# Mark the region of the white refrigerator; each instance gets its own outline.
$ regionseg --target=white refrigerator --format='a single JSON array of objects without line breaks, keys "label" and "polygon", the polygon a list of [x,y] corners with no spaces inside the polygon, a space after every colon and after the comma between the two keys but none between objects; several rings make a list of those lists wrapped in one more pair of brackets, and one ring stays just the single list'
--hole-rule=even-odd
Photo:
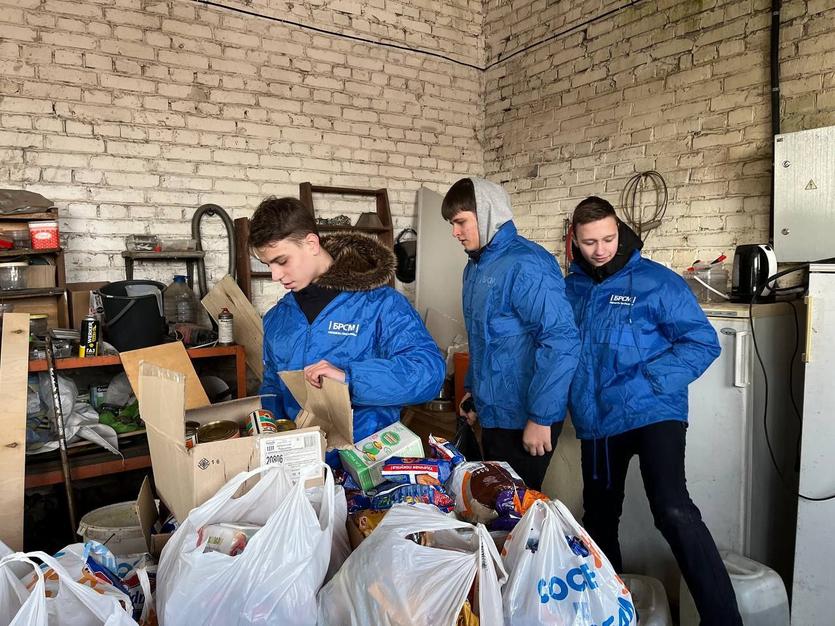
[{"label": "white refrigerator", "polygon": [[[721,355],[689,389],[690,408],[685,461],[689,492],[720,550],[732,550],[778,570],[790,590],[796,499],[790,493],[797,480],[796,453],[799,434],[797,414],[793,411],[789,391],[790,364],[794,358],[796,398],[800,402],[802,368],[795,352],[795,303],[762,304],[753,306],[753,327],[768,379],[768,432],[774,454],[787,483],[784,488],[767,448],[764,426],[766,380],[755,354],[749,305],[730,304],[702,305],[721,343]],[[620,531],[621,546],[625,571],[660,578],[673,602],[679,597],[680,573],[668,545],[654,525],[641,480],[637,457],[631,459]],[[800,331],[797,341],[802,343],[804,312],[797,309]]]},{"label": "white refrigerator", "polygon": [[832,465],[835,460],[835,264],[814,264],[810,267],[808,295],[809,331],[803,347],[805,366],[805,382],[803,394],[803,417],[799,493],[803,496],[798,499],[796,542],[792,596],[792,623],[801,626],[835,623],[832,606],[835,601],[835,541],[831,538],[835,525],[835,472]]}]

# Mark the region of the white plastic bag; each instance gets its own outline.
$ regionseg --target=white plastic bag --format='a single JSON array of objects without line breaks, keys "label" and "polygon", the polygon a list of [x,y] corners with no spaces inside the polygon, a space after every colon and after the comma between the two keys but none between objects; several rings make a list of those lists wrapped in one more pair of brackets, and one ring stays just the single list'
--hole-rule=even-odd
[{"label": "white plastic bag", "polygon": [[[9,590],[12,575],[7,573],[2,575],[2,583],[7,590],[0,593],[4,606],[6,599],[11,598],[16,609],[12,616],[6,614],[5,605],[0,617],[11,617],[10,626],[137,626],[130,614],[130,599],[124,594],[103,595],[83,584],[76,582],[71,574],[64,569],[56,559],[42,552],[14,553],[0,560],[0,570],[8,570],[11,563],[29,563],[34,569],[34,584],[24,600],[20,587]],[[47,574],[58,582],[58,593],[53,597],[47,597],[44,572],[31,558],[37,558],[50,568]]]},{"label": "white plastic bag", "polygon": [[[319,593],[319,625],[324,626],[454,626],[470,589],[478,575],[478,606],[481,623],[487,626],[502,624],[501,587],[507,576],[493,541],[483,525],[474,526],[447,516],[433,506],[397,504],[386,515],[380,524],[349,557],[336,575]],[[406,537],[424,531],[432,532],[432,545],[419,545]]]},{"label": "white plastic bag", "polygon": [[[133,601],[130,597],[130,591],[123,585],[121,580],[110,581],[107,576],[91,568],[88,564],[88,559],[103,566],[108,569],[110,573],[116,576],[115,558],[106,546],[94,541],[90,541],[85,544],[77,543],[68,545],[55,553],[52,557],[74,581],[91,588],[100,594],[114,596],[121,601],[127,594],[129,601],[125,608],[131,608]],[[53,596],[57,595],[61,581],[51,570],[43,566],[45,589],[48,595]],[[30,589],[36,582],[34,573],[22,578],[25,585]]]},{"label": "white plastic bag", "polygon": [[523,626],[545,624],[580,626],[633,626],[636,622],[635,610],[628,590],[598,547],[561,502],[556,501],[537,501],[522,518],[508,538],[503,551],[509,578],[503,592],[505,622],[506,626]]},{"label": "white plastic bag", "polygon": [[139,626],[151,626],[157,624],[156,612],[155,608],[154,599],[148,572],[146,566],[135,570],[143,593],[143,604],[141,613],[138,619]]},{"label": "white plastic bag", "polygon": [[[268,466],[239,474],[218,491],[213,498],[192,510],[163,549],[157,573],[156,608],[161,626],[212,624],[224,626],[266,624],[316,624],[316,595],[330,567],[338,568],[342,561],[330,565],[334,543],[346,545],[345,514],[347,508],[343,489],[335,486],[331,470],[327,468],[325,486],[306,494],[303,479],[293,487],[281,467]],[[232,557],[219,552],[203,552],[204,545],[198,545],[198,530],[206,524],[240,521],[264,526],[250,538],[243,552]],[[243,484],[259,474],[260,479],[251,490],[238,498],[232,498]],[[311,500],[321,499],[318,512]],[[335,543],[334,534],[341,535]]]},{"label": "white plastic bag", "polygon": [[9,555],[18,556],[11,552],[3,549],[7,547],[0,542],[0,551],[4,556],[0,561],[0,624],[5,625],[11,623],[29,596],[29,592],[13,570],[14,564],[21,566],[32,562],[19,558],[15,559],[9,558]]}]

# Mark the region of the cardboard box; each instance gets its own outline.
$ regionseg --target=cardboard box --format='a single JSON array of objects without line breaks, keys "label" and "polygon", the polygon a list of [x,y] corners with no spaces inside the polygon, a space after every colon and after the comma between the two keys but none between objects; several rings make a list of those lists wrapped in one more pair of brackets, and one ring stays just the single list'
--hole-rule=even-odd
[{"label": "cardboard box", "polygon": [[101,282],[85,282],[67,283],[66,287],[67,292],[70,316],[70,327],[79,330],[82,319],[88,315],[90,304],[90,293],[95,290],[100,288],[110,283],[105,281]]},{"label": "cardboard box", "polygon": [[424,449],[420,438],[398,421],[390,425],[355,444],[350,448],[339,450],[340,458],[344,467],[364,491],[372,488],[384,482],[381,472],[382,467],[387,459],[394,457],[424,457]]},{"label": "cardboard box", "polygon": [[50,264],[44,265],[31,265],[27,266],[26,283],[27,288],[52,288],[56,286],[56,273],[55,266]]},{"label": "cardboard box", "polygon": [[162,550],[173,533],[153,533],[154,527],[161,514],[158,508],[155,496],[148,477],[146,476],[141,486],[138,498],[134,506],[145,540],[147,551],[158,561]]},{"label": "cardboard box", "polygon": [[349,514],[346,523],[347,532],[350,546],[352,551],[356,549],[365,538],[365,537],[359,529],[356,523]]},{"label": "cardboard box", "polygon": [[[205,502],[236,474],[270,463],[285,464],[296,476],[314,463],[322,462],[327,443],[345,446],[352,436],[352,414],[347,386],[327,379],[321,390],[305,384],[302,372],[285,372],[282,376],[303,407],[297,419],[297,430],[280,433],[268,433],[215,442],[199,443],[191,449],[185,448],[185,421],[194,421],[204,424],[212,421],[230,419],[242,425],[251,411],[262,408],[261,397],[257,396],[186,409],[185,375],[153,364],[153,348],[149,348],[149,360],[141,361],[138,372],[138,396],[140,400],[140,413],[146,424],[155,482],[158,494],[179,520],[185,519],[191,509]],[[315,479],[308,479],[308,485],[322,484],[320,475]],[[186,351],[181,344],[171,344],[174,350]],[[197,377],[189,363],[190,376]]]},{"label": "cardboard box", "polygon": [[421,438],[425,450],[429,450],[428,438],[430,434],[451,441],[455,439],[457,428],[457,418],[455,412],[442,412],[430,411],[421,406],[407,406],[402,410],[401,421],[404,425]]}]

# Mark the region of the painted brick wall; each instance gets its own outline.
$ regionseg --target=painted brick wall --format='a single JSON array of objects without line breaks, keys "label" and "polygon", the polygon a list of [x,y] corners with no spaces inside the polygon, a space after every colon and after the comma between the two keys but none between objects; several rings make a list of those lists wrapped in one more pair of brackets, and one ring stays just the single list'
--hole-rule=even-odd
[{"label": "painted brick wall", "polygon": [[[563,250],[562,223],[580,199],[595,193],[617,204],[626,180],[637,171],[659,170],[669,186],[669,205],[663,226],[648,237],[647,251],[654,258],[682,270],[696,258],[705,259],[732,252],[735,244],[766,241],[768,234],[771,154],[768,58],[770,13],[769,0],[647,0],[636,2],[548,2],[538,0],[507,3],[488,0],[484,20],[488,64],[551,33],[564,32],[596,15],[626,7],[493,67],[486,72],[485,167],[488,177],[503,182],[511,193],[521,231],[556,252]],[[835,124],[835,2],[831,0],[790,0],[783,3],[781,59],[782,86],[781,129],[786,132]]]},{"label": "painted brick wall", "polygon": [[[648,238],[648,253],[678,268],[767,236],[770,155],[767,59],[769,15],[767,0],[514,1],[338,0],[300,3],[263,0],[227,5],[267,17],[184,1],[116,0],[69,2],[58,0],[0,0],[0,182],[41,192],[64,208],[62,223],[70,280],[119,279],[124,269],[119,255],[128,234],[189,235],[191,214],[201,203],[216,202],[236,217],[248,215],[266,194],[297,195],[299,182],[366,187],[388,186],[397,230],[413,223],[415,192],[421,184],[442,192],[460,176],[483,173],[508,185],[522,231],[555,252],[562,248],[562,222],[579,199],[595,192],[616,202],[627,178],[637,171],[657,168],[671,187],[666,223]],[[789,131],[835,124],[835,0],[789,0],[784,2],[781,58],[783,130]],[[226,258],[219,221],[204,222],[210,282],[225,273]],[[488,69],[486,73],[442,58],[303,29],[268,17],[294,21],[352,36],[420,48]],[[371,207],[346,200],[316,199],[323,215],[356,214]],[[280,292],[262,280],[255,287],[255,303],[264,311]],[[176,267],[143,265],[138,275],[167,280]],[[501,62],[547,36],[552,39]]]},{"label": "painted brick wall", "polygon": [[[388,187],[396,230],[413,224],[416,191],[422,184],[442,192],[460,176],[482,172],[482,72],[438,57],[366,43],[195,2],[135,0],[0,0],[0,185],[38,191],[62,207],[61,231],[67,254],[68,281],[117,280],[124,276],[121,255],[127,235],[150,233],[188,238],[192,213],[202,203],[218,203],[234,217],[248,216],[265,195],[298,195],[298,182],[371,188]],[[335,0],[315,3],[251,2],[230,5],[351,35],[424,48],[471,64],[481,58],[481,2],[458,0],[408,2]],[[226,273],[226,250],[219,219],[203,222],[210,284]],[[373,207],[343,199],[314,198],[323,215],[356,214]],[[259,280],[253,290],[257,307],[264,311],[274,302],[281,289]],[[167,281],[179,265],[143,264],[135,275]]]}]

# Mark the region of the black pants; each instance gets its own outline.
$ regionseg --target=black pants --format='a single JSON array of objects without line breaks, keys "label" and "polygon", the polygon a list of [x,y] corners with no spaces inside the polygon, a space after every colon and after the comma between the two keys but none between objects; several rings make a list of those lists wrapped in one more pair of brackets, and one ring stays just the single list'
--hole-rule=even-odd
[{"label": "black pants", "polygon": [[548,452],[543,456],[533,456],[526,452],[522,442],[523,430],[492,428],[482,428],[482,444],[485,460],[507,462],[523,480],[527,486],[537,491],[541,490],[543,481],[563,426],[563,421],[552,424],[551,431],[552,452]]},{"label": "black pants", "polygon": [[685,478],[685,446],[686,424],[676,421],[665,421],[640,428],[603,440],[582,440],[581,446],[584,487],[583,495],[585,512],[583,520],[585,528],[606,555],[618,573],[623,571],[618,531],[624,497],[625,482],[630,458],[638,454],[643,482],[655,524],[669,544],[692,595],[703,626],[742,626],[731,582],[714,542],[687,490]]}]

